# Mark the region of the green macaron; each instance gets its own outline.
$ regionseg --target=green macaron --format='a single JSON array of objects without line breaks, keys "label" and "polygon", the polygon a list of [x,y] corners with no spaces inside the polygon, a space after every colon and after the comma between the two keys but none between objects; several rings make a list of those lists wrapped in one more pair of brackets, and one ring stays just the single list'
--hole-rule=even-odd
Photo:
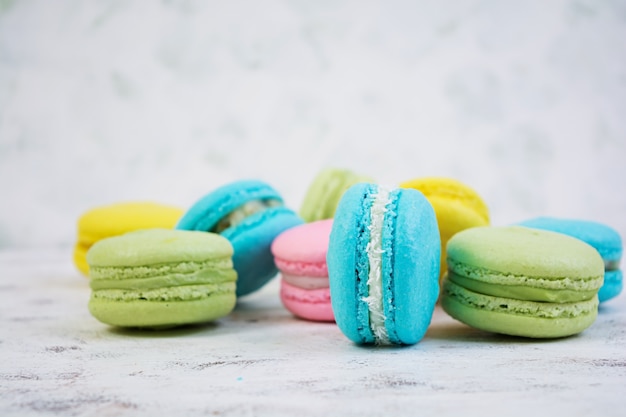
[{"label": "green macaron", "polygon": [[328,167],[321,170],[317,175],[309,187],[306,193],[299,213],[302,219],[306,222],[311,222],[320,220],[333,218],[340,200],[345,192],[352,186],[358,183],[370,183],[375,181],[371,177],[357,173],[349,169]]},{"label": "green macaron", "polygon": [[551,338],[568,336],[579,333],[591,325],[597,317],[598,302],[597,293],[603,282],[604,266],[602,259],[594,248],[579,240],[562,234],[516,226],[501,227],[479,227],[468,229],[457,234],[448,242],[446,251],[448,272],[443,284],[441,301],[443,309],[454,318],[476,328],[497,333],[537,338]]},{"label": "green macaron", "polygon": [[236,302],[235,290],[237,276],[232,263],[233,248],[227,239],[213,233],[159,229],[151,229],[127,233],[123,235],[102,240],[93,245],[87,254],[91,279],[90,284],[92,291],[88,306],[91,313],[98,320],[109,325],[125,327],[165,328],[188,324],[212,321],[231,312]]}]

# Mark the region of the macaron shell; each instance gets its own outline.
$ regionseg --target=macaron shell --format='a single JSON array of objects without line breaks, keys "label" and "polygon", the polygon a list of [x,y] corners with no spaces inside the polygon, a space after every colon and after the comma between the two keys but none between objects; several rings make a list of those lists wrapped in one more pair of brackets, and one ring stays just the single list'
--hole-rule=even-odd
[{"label": "macaron shell", "polygon": [[[470,222],[476,225],[483,225],[489,222],[489,211],[485,202],[475,190],[460,181],[451,178],[439,177],[424,177],[405,181],[399,185],[403,188],[412,188],[421,192],[432,204],[439,220],[439,209],[447,207],[449,203],[450,211],[456,215],[443,217],[444,220],[451,221]],[[467,216],[470,220],[464,220]],[[461,216],[461,220],[456,219]]]},{"label": "macaron shell", "polygon": [[253,180],[240,180],[222,186],[207,194],[191,206],[180,220],[176,226],[177,229],[186,230],[211,231],[221,219],[245,203],[252,200],[274,199],[283,202],[282,198],[278,192],[269,185],[261,181]]},{"label": "macaron shell", "polygon": [[623,250],[622,240],[618,232],[609,226],[598,222],[573,219],[563,219],[551,217],[538,217],[518,223],[518,225],[539,229],[562,233],[580,239],[595,248],[605,261],[615,261],[621,258]]},{"label": "macaron shell", "polygon": [[[595,297],[587,301],[568,304],[522,301],[490,296],[473,292],[444,280],[443,287],[442,308],[452,317],[472,327],[486,331],[509,335],[536,338],[555,338],[569,336],[582,332],[594,322],[597,316],[598,299]],[[564,310],[568,310],[568,314],[563,314]]]},{"label": "macaron shell", "polygon": [[607,301],[616,297],[622,292],[623,288],[623,274],[621,270],[615,270],[606,272],[604,278],[604,283],[598,292],[598,297],[601,303]]},{"label": "macaron shell", "polygon": [[453,271],[451,264],[455,263],[462,267],[491,271],[502,276],[503,281],[518,281],[517,277],[535,277],[548,280],[557,280],[563,277],[567,277],[574,281],[578,279],[583,280],[604,275],[604,263],[594,248],[580,240],[558,233],[518,226],[503,226],[501,227],[476,227],[458,233],[447,243],[447,253],[448,265]]},{"label": "macaron shell", "polygon": [[386,297],[387,306],[386,315],[393,318],[387,326],[390,335],[395,334],[395,343],[413,344],[422,339],[430,323],[439,292],[440,242],[436,217],[432,206],[419,191],[406,189],[398,191],[395,228],[393,232],[393,288],[392,293],[393,299]]},{"label": "macaron shell", "polygon": [[229,293],[213,294],[209,298],[184,301],[175,301],[169,302],[140,300],[121,302],[113,300],[99,300],[92,298],[89,302],[88,306],[90,313],[100,321],[106,324],[123,327],[136,327],[156,329],[163,329],[188,324],[208,322],[227,315],[232,311],[236,302],[233,289]]},{"label": "macaron shell", "polygon": [[[359,184],[352,187],[345,192],[338,205],[330,236],[327,256],[331,301],[332,307],[337,325],[347,338],[356,343],[374,343],[374,338],[369,327],[369,313],[359,306],[360,300],[358,292],[358,284],[355,280],[355,268],[357,264],[357,234],[368,232],[360,227],[363,216],[369,216],[369,207],[363,207],[363,195],[368,185]],[[365,337],[361,335],[365,332]],[[366,323],[365,327],[362,323]]]},{"label": "macaron shell", "polygon": [[234,249],[233,261],[234,267],[238,274],[237,291],[237,296],[243,296],[251,293],[259,289],[279,273],[271,251],[271,245],[276,237],[289,228],[302,224],[302,219],[289,209],[282,206],[265,210],[248,217],[240,224],[225,230],[221,235],[230,241]]},{"label": "macaron shell", "polygon": [[210,259],[229,257],[233,254],[233,248],[228,241],[219,235],[211,233],[162,229],[149,229],[136,231],[112,238],[104,239],[93,245],[87,254],[87,260],[91,266],[120,266],[127,267],[160,264],[174,262],[178,263],[182,262],[203,261]]},{"label": "macaron shell", "polygon": [[351,186],[360,182],[373,182],[372,178],[368,176],[358,174],[346,169],[332,168],[326,168],[318,174],[309,188],[306,193],[300,211],[300,215],[305,222],[310,222],[325,219],[333,218],[339,201],[346,190]]},{"label": "macaron shell", "polygon": [[330,292],[329,288],[323,288],[312,290],[308,290],[296,287],[287,283],[282,279],[280,293],[281,300],[286,309],[296,316],[305,319],[313,321],[330,322],[335,321],[330,299]]},{"label": "macaron shell", "polygon": [[78,270],[85,276],[88,276],[89,272],[89,266],[86,259],[86,255],[89,248],[82,244],[79,243],[75,245],[73,255],[73,261]]},{"label": "macaron shell", "polygon": [[326,256],[328,248],[328,244],[333,221],[332,219],[327,219],[299,225],[287,230],[279,235],[272,244],[271,251],[275,258],[276,263],[282,271],[292,274],[310,276],[328,276],[326,264]]},{"label": "macaron shell", "polygon": [[107,237],[120,235],[130,231],[154,228],[172,229],[183,214],[183,210],[181,208],[150,202],[130,202],[107,205],[91,209],[82,215],[78,221],[78,240],[83,243],[90,244]]}]

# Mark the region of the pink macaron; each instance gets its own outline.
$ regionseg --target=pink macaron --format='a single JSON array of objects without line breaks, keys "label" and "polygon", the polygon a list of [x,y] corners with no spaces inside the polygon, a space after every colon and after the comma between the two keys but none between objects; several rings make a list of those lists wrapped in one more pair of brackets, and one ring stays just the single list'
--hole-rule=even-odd
[{"label": "pink macaron", "polygon": [[330,295],[328,273],[326,262],[326,256],[333,219],[328,219],[300,225],[289,229],[280,234],[274,241],[271,248],[277,266],[281,273],[281,287],[280,294],[283,305],[296,316],[307,320],[333,322],[334,318],[330,300]]}]

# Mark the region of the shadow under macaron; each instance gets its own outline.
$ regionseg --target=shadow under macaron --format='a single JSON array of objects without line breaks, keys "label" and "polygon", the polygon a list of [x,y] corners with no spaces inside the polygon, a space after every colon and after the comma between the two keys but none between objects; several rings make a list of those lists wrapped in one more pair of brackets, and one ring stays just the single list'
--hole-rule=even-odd
[{"label": "shadow under macaron", "polygon": [[116,335],[146,338],[158,338],[181,337],[198,334],[204,332],[210,332],[215,331],[222,325],[218,322],[213,320],[213,322],[186,324],[178,326],[163,328],[129,327],[116,327],[112,326],[108,328],[108,332]]}]

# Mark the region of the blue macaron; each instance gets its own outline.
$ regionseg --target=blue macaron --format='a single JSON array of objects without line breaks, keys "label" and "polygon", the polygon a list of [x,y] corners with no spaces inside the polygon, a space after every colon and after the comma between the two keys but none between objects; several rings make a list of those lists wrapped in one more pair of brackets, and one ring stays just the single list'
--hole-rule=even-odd
[{"label": "blue macaron", "polygon": [[421,192],[413,189],[389,189],[379,185],[367,183],[359,183],[349,188],[343,195],[336,210],[327,253],[327,263],[330,285],[331,302],[337,325],[347,338],[359,344],[414,344],[422,339],[430,323],[439,292],[440,240],[436,218],[433,208]]},{"label": "blue macaron", "polygon": [[185,213],[176,226],[180,230],[192,230],[218,233],[230,241],[234,250],[233,263],[238,275],[236,292],[237,296],[243,296],[258,290],[278,273],[270,248],[273,241],[280,233],[290,228],[303,223],[302,219],[292,210],[286,207],[280,194],[268,184],[255,180],[241,180],[220,187],[200,199]]},{"label": "blue macaron", "polygon": [[623,275],[619,267],[623,249],[621,237],[617,231],[609,226],[601,223],[591,221],[572,219],[565,219],[550,217],[538,217],[518,223],[520,225],[533,228],[547,230],[562,233],[580,239],[596,249],[599,253],[604,261],[605,265],[605,270],[604,283],[597,294],[600,302],[606,301],[615,297],[621,293],[623,286]]}]

